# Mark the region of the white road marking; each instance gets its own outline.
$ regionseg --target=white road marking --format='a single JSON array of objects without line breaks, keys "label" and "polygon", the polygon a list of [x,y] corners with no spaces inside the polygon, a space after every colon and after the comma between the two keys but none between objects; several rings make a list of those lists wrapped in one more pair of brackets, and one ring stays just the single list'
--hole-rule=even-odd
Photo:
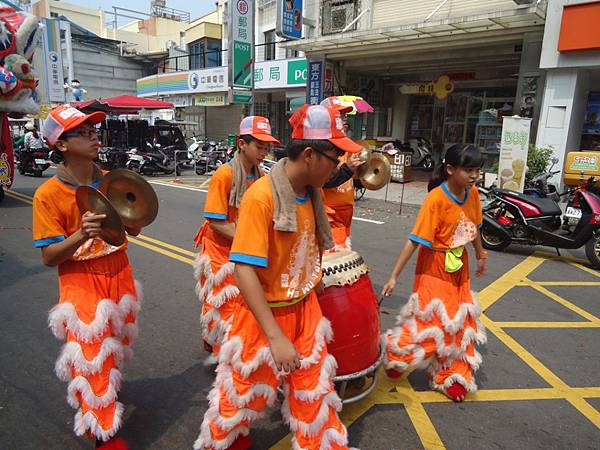
[{"label": "white road marking", "polygon": [[[194,191],[206,193],[208,192],[207,190],[191,186],[185,185],[181,185],[173,183],[157,181],[155,180],[147,180],[152,184],[181,189]],[[353,216],[353,220],[380,225],[386,224],[385,222],[376,220],[369,219]]]}]

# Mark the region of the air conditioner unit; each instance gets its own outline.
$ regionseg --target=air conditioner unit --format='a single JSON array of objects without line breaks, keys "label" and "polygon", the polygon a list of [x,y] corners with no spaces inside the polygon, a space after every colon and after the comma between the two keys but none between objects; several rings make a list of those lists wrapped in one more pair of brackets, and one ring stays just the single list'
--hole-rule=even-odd
[{"label": "air conditioner unit", "polygon": [[[322,35],[338,33],[345,29],[347,25],[353,21],[357,17],[359,6],[359,1],[355,0],[331,0],[327,1],[323,1],[321,13],[322,17]],[[354,24],[349,30],[355,30],[358,24]]]}]

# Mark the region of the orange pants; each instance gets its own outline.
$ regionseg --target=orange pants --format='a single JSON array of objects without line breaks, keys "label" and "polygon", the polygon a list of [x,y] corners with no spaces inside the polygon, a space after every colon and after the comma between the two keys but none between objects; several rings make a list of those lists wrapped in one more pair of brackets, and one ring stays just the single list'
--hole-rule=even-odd
[{"label": "orange pants", "polygon": [[[195,268],[196,292],[202,305],[201,320],[202,339],[212,347],[212,353],[204,363],[212,364],[217,362],[222,341],[231,323],[235,300],[239,293],[234,277],[234,264],[229,261],[230,247],[222,245],[205,237],[200,239],[202,248],[195,261]],[[200,235],[208,225],[204,225],[198,235]]]},{"label": "orange pants", "polygon": [[353,213],[353,205],[345,205],[341,206],[327,206],[327,213],[332,232],[332,236],[335,244],[333,251],[347,251],[351,250],[351,240],[350,236]]},{"label": "orange pants", "polygon": [[486,341],[485,329],[478,319],[481,312],[479,304],[470,290],[468,259],[466,249],[462,255],[463,266],[459,271],[452,273],[445,272],[445,253],[421,246],[419,252],[413,294],[401,310],[397,320],[398,326],[386,333],[386,350],[385,363],[387,368],[403,371],[413,368],[421,368],[428,367],[433,388],[444,392],[455,382],[462,384],[468,392],[475,392],[477,388],[473,375],[481,363],[481,356],[475,349],[475,343],[483,345]]},{"label": "orange pants", "polygon": [[88,433],[101,440],[109,440],[120,429],[124,407],[116,398],[122,383],[121,364],[132,355],[131,346],[138,332],[136,319],[141,300],[141,285],[134,281],[131,268],[125,251],[118,251],[107,256],[84,261],[67,261],[59,266],[60,302],[50,312],[49,325],[56,337],[67,340],[55,365],[55,372],[60,379],[69,383],[67,400],[72,407],[78,409],[74,422],[74,430],[77,435]]},{"label": "orange pants", "polygon": [[301,367],[288,375],[278,373],[269,348],[268,342],[257,321],[243,301],[236,302],[231,328],[221,350],[215,384],[208,397],[209,407],[204,417],[199,437],[194,445],[194,449],[227,449],[240,435],[248,435],[250,424],[261,415],[265,407],[273,404],[277,396],[277,387],[283,382],[284,398],[282,412],[284,419],[290,426],[294,434],[293,441],[294,448],[314,450],[321,449],[347,449],[347,433],[337,414],[341,407],[341,401],[334,389],[332,380],[336,369],[335,358],[328,354],[326,343],[332,339],[331,324],[322,315],[316,295],[312,291],[306,299],[294,305],[272,309],[275,318],[282,330],[295,346],[301,357]]}]

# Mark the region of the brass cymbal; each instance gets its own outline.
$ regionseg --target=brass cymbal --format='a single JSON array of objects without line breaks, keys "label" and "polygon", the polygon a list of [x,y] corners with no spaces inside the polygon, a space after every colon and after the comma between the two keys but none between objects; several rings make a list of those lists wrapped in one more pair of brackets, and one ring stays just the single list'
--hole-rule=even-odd
[{"label": "brass cymbal", "polygon": [[130,228],[145,227],[154,221],[158,212],[158,200],[155,192],[151,185],[140,175],[132,171],[125,169],[115,169],[105,175],[99,189],[104,193],[119,214],[124,225]]},{"label": "brass cymbal", "polygon": [[119,246],[125,241],[125,229],[118,213],[103,193],[89,186],[80,186],[76,192],[76,201],[79,209],[82,214],[88,211],[98,214],[106,214],[107,217],[101,222],[101,238],[110,245]]},{"label": "brass cymbal", "polygon": [[371,152],[370,156],[366,163],[359,167],[357,173],[362,184],[366,188],[370,190],[378,190],[385,186],[391,179],[391,166],[388,159],[383,155],[379,153]]}]

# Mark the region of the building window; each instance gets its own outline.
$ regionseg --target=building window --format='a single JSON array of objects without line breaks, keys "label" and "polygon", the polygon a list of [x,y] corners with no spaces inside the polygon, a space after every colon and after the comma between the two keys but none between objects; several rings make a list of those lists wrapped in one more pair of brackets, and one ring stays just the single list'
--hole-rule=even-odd
[{"label": "building window", "polygon": [[276,39],[275,30],[271,30],[264,33],[264,43],[265,41],[264,50],[264,56],[265,54],[264,61],[272,60],[276,60]]},{"label": "building window", "polygon": [[299,52],[298,50],[286,48],[286,59],[294,58],[298,58],[299,56]]},{"label": "building window", "polygon": [[221,41],[219,40],[205,38],[193,42],[188,45],[189,59],[190,70],[221,66],[222,59],[221,56]]},{"label": "building window", "polygon": [[54,12],[50,12],[50,16],[52,17],[56,17],[54,18],[58,17],[58,13]]}]

